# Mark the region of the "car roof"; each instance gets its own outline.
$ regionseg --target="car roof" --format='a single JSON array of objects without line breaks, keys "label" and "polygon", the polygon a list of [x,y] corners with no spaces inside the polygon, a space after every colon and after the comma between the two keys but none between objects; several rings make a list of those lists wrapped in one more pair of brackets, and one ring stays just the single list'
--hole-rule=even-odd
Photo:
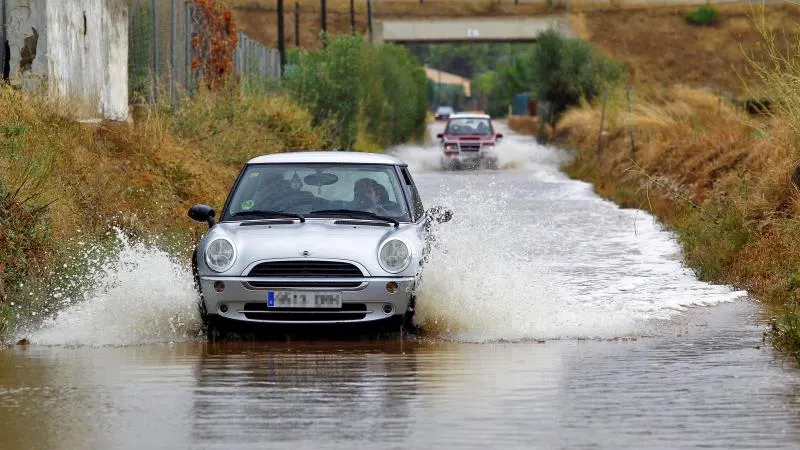
[{"label": "car roof", "polygon": [[406,165],[407,164],[398,159],[389,155],[373,153],[359,152],[332,151],[313,151],[305,152],[301,151],[299,152],[288,152],[263,155],[249,160],[246,164],[285,163],[333,163],[356,164]]},{"label": "car roof", "polygon": [[474,118],[491,119],[491,116],[487,115],[488,114],[470,113],[458,113],[450,116],[450,119],[467,118]]}]

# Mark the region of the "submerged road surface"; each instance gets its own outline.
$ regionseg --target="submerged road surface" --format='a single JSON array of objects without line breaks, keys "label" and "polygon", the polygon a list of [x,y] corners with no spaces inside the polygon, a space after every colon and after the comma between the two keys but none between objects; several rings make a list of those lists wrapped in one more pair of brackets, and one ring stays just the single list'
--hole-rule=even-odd
[{"label": "submerged road surface", "polygon": [[197,331],[190,274],[160,251],[126,243],[117,259],[91,281],[104,287],[36,330],[25,332],[33,344],[0,351],[0,449],[125,449],[530,448],[796,448],[800,446],[800,375],[794,367],[763,345],[758,307],[741,292],[697,281],[681,263],[677,243],[643,211],[623,210],[594,196],[589,185],[567,179],[556,169],[566,156],[560,150],[538,146],[530,139],[509,135],[500,149],[503,170],[462,173],[439,173],[435,148],[402,147],[395,152],[410,163],[427,205],[443,204],[455,209],[454,220],[438,229],[440,244],[424,274],[418,317],[427,332],[419,339],[349,342],[207,343],[192,337]]}]

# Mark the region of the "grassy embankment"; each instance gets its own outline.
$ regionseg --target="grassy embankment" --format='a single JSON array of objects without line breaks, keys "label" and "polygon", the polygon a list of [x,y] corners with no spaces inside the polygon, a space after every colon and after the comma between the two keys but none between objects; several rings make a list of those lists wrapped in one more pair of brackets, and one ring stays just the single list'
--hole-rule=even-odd
[{"label": "grassy embankment", "polygon": [[[0,207],[0,341],[13,326],[30,321],[63,307],[71,299],[80,299],[87,287],[84,275],[93,265],[112,255],[117,242],[112,227],[166,249],[177,257],[188,258],[191,245],[204,230],[189,220],[185,212],[194,203],[207,203],[219,209],[243,162],[257,155],[292,150],[333,149],[382,150],[387,145],[409,139],[424,131],[426,110],[424,73],[404,50],[393,46],[373,46],[358,38],[336,38],[323,50],[295,55],[298,71],[283,83],[284,88],[248,93],[234,86],[219,92],[200,92],[174,110],[164,105],[137,107],[133,123],[82,124],[74,120],[66,105],[0,85]],[[406,92],[402,99],[388,102],[398,91]]]},{"label": "grassy embankment", "polygon": [[[648,209],[675,231],[683,247],[685,259],[701,279],[743,287],[767,306],[767,313],[775,318],[769,334],[777,347],[800,358],[800,322],[797,315],[800,298],[800,175],[797,165],[800,158],[798,106],[800,101],[794,82],[800,73],[800,67],[786,49],[799,39],[791,33],[800,19],[796,6],[783,6],[755,12],[755,23],[744,8],[724,8],[717,24],[699,29],[684,22],[682,10],[654,13],[646,11],[616,16],[625,26],[612,31],[605,27],[615,14],[584,16],[587,35],[604,52],[626,63],[633,77],[634,95],[629,113],[624,88],[612,89],[607,103],[600,151],[597,147],[602,108],[600,101],[568,111],[556,125],[554,141],[574,150],[575,158],[565,169],[571,176],[594,183],[597,192],[623,206]],[[746,95],[771,99],[772,114],[753,116],[737,105]],[[631,133],[636,149],[631,149]]]},{"label": "grassy embankment", "polygon": [[15,323],[60,306],[57,298],[73,297],[85,288],[80,279],[81,272],[90,269],[75,256],[91,246],[113,247],[114,240],[108,231],[115,226],[136,237],[150,238],[179,253],[204,230],[192,225],[186,216],[187,207],[200,202],[220,207],[241,163],[254,155],[292,148],[307,149],[319,147],[324,140],[324,130],[312,127],[310,113],[285,98],[220,99],[209,94],[197,97],[174,114],[151,109],[142,111],[132,124],[87,125],[74,121],[63,107],[25,93],[0,86],[0,217],[0,337]]}]

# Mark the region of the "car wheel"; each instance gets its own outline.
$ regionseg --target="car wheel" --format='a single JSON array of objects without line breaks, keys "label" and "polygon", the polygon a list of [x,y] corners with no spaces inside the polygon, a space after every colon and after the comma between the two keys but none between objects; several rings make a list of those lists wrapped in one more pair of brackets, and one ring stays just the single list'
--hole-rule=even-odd
[{"label": "car wheel", "polygon": [[210,341],[225,340],[228,336],[228,331],[224,324],[223,319],[214,315],[206,315],[204,322],[204,326],[206,338]]},{"label": "car wheel", "polygon": [[208,334],[208,315],[200,282],[199,273],[196,260],[197,254],[197,249],[195,249],[192,256],[192,262],[191,264],[194,283],[194,287],[197,293],[198,311],[201,321],[201,332]]},{"label": "car wheel", "polygon": [[420,328],[413,323],[413,319],[415,314],[416,304],[416,296],[412,296],[410,300],[409,307],[403,316],[402,327],[404,333],[418,334]]}]

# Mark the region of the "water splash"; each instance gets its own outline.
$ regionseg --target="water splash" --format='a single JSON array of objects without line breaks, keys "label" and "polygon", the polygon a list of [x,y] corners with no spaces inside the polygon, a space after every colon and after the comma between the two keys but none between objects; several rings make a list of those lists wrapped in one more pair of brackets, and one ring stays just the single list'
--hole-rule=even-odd
[{"label": "water splash", "polygon": [[568,157],[563,151],[512,135],[508,142],[510,159],[519,163],[517,170],[475,172],[471,174],[424,174],[416,177],[427,204],[445,204],[456,212],[452,221],[437,227],[438,248],[434,250],[421,282],[416,319],[430,335],[469,341],[624,337],[648,334],[657,321],[666,320],[693,306],[713,305],[743,297],[747,293],[698,281],[692,272],[681,263],[680,249],[671,233],[664,230],[653,217],[643,211],[625,210],[594,195],[590,184],[570,180],[557,169]]},{"label": "water splash", "polygon": [[[201,327],[197,308],[197,296],[193,286],[191,271],[165,252],[143,243],[134,243],[118,232],[119,248],[116,254],[98,261],[81,281],[86,290],[77,298],[57,298],[53,301],[67,306],[45,320],[35,328],[24,334],[32,343],[47,345],[81,345],[92,346],[115,345],[129,345],[186,340],[197,336]],[[62,297],[62,293],[55,293],[56,297]]]},{"label": "water splash", "polygon": [[[538,144],[533,137],[519,135],[510,130],[501,122],[495,122],[496,131],[504,134],[504,138],[498,141],[496,148],[498,159],[498,167],[499,171],[516,170],[523,170],[541,174],[555,175],[563,179],[563,175],[555,169],[569,160],[570,156],[565,152],[557,148]],[[424,146],[414,145],[403,145],[393,148],[391,153],[396,157],[407,163],[414,173],[441,171],[440,163],[441,149],[435,135],[443,129],[443,124],[434,124],[429,129],[430,139],[429,144]],[[490,173],[494,171],[477,171],[473,173]]]}]

